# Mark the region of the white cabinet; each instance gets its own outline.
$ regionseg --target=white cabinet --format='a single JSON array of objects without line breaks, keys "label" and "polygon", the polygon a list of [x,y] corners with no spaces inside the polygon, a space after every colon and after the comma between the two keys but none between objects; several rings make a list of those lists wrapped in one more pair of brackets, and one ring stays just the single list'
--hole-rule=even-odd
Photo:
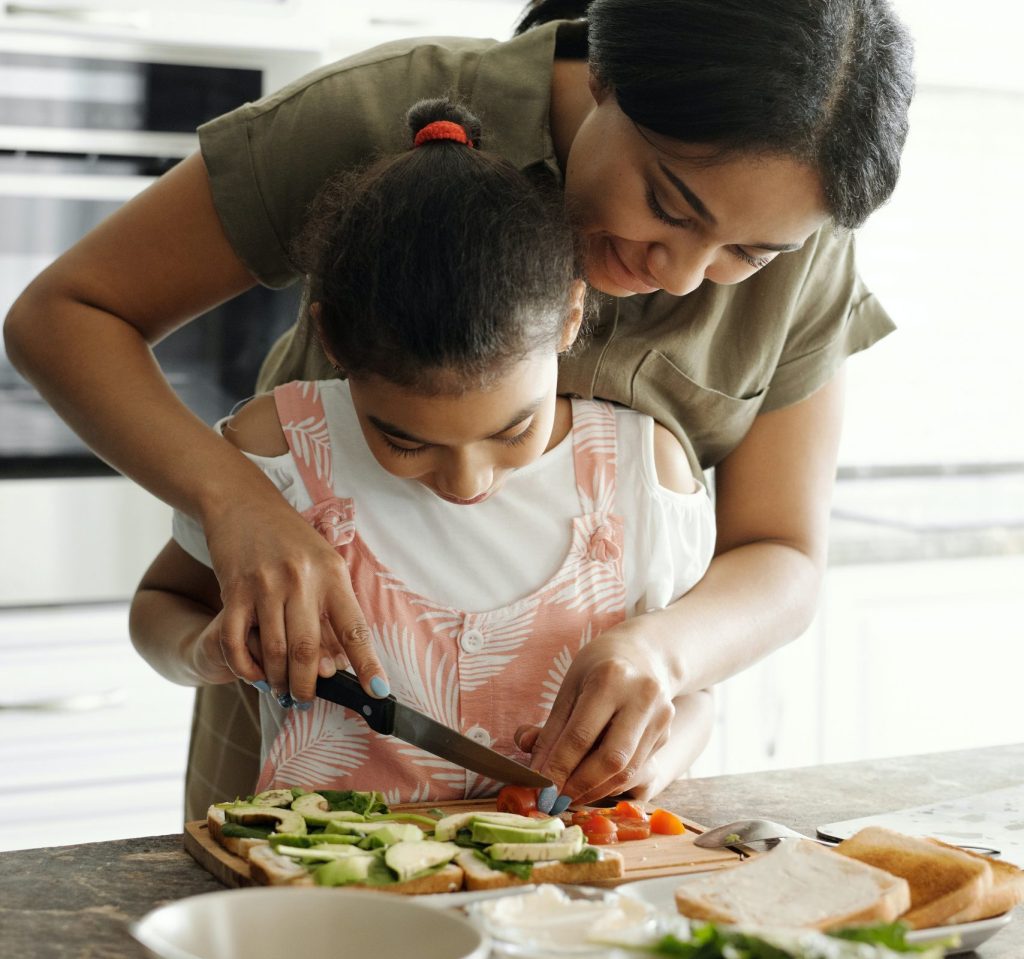
[{"label": "white cabinet", "polygon": [[1019,706],[1024,679],[1024,555],[833,567],[828,571],[818,616],[806,635],[721,686],[717,700],[717,725],[709,747],[693,767],[692,776],[712,775],[975,747],[1024,741],[1024,712]]},{"label": "white cabinet", "polygon": [[183,785],[193,690],[167,683],[136,654],[128,639],[126,603],[0,610],[0,850],[71,844],[126,837],[180,832],[183,815]]}]

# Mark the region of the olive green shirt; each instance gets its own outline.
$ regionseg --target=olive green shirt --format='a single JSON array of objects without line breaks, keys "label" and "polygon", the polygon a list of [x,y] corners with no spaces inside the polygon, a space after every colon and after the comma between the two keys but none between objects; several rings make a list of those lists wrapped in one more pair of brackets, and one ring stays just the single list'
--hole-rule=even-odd
[{"label": "olive green shirt", "polygon": [[[405,112],[418,99],[448,94],[462,99],[482,120],[483,147],[501,154],[521,169],[541,169],[561,181],[549,127],[550,85],[557,23],[538,28],[508,42],[460,38],[433,38],[392,42],[323,68],[255,104],[246,105],[199,128],[217,210],[235,250],[260,283],[273,287],[288,285],[299,276],[287,253],[310,201],[328,176],[342,168],[363,165],[377,155],[409,148]],[[597,396],[639,409],[671,428],[687,448],[692,461],[707,469],[722,460],[742,439],[757,414],[799,402],[829,380],[849,355],[867,347],[894,329],[889,317],[855,272],[853,235],[825,225],[796,253],[783,254],[739,285],[722,286],[707,282],[683,298],[660,293],[606,301],[587,341],[561,364],[560,390],[587,398]],[[260,390],[296,378],[313,379],[334,375],[303,319],[275,345],[260,375]]]}]

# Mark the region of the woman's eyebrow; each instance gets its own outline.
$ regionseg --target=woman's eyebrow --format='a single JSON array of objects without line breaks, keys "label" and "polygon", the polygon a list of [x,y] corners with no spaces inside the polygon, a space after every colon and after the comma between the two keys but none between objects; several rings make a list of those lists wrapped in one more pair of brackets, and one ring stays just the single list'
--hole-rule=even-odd
[{"label": "woman's eyebrow", "polygon": [[[668,168],[663,162],[659,161],[659,167],[667,179],[674,185],[701,220],[711,225],[717,225],[717,220],[702,201],[682,179]],[[804,244],[782,244],[763,242],[750,242],[742,245],[751,248],[775,252],[791,252],[801,249]]]}]

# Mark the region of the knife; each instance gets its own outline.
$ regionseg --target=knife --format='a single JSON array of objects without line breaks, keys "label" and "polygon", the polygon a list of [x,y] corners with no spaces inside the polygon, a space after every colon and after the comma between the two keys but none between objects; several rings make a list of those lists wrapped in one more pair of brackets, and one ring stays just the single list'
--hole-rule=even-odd
[{"label": "knife", "polygon": [[501,783],[542,788],[552,786],[552,782],[534,770],[499,753],[461,734],[415,709],[397,701],[393,695],[380,699],[372,697],[364,691],[357,679],[349,673],[340,670],[333,677],[317,679],[316,692],[319,697],[353,710],[376,732],[396,737],[455,764]]}]

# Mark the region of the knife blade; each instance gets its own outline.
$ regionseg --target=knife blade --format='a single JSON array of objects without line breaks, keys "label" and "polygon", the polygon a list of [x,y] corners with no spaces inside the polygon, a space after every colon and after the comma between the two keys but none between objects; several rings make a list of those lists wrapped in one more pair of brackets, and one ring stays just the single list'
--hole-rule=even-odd
[{"label": "knife blade", "polygon": [[416,710],[397,701],[393,695],[378,700],[365,692],[356,677],[340,670],[333,677],[317,679],[316,692],[319,697],[353,710],[376,732],[396,737],[455,764],[501,783],[543,788],[554,784],[534,770],[487,747]]}]

